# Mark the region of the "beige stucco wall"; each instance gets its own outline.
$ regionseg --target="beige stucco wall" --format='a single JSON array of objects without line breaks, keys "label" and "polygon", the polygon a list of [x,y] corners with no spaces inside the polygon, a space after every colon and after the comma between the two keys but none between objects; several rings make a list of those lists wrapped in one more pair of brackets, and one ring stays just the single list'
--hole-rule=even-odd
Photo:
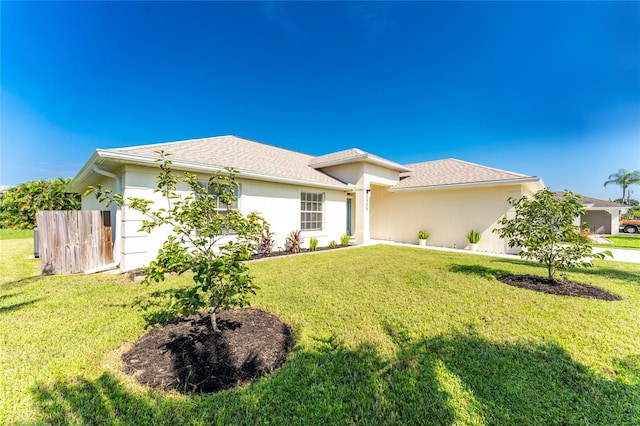
[{"label": "beige stucco wall", "polygon": [[[269,223],[271,231],[275,233],[275,249],[285,247],[286,237],[292,231],[300,229],[300,192],[319,192],[325,194],[323,231],[310,231],[302,233],[304,241],[303,246],[308,248],[309,238],[314,237],[319,240],[319,246],[327,246],[332,239],[339,243],[340,236],[346,232],[346,191],[332,190],[244,179],[238,174],[237,179],[240,189],[239,208],[244,215],[253,211],[259,212]],[[171,231],[168,227],[153,230],[150,234],[139,231],[145,218],[142,214],[125,206],[121,210],[121,270],[128,271],[148,265],[156,256],[158,250]],[[158,193],[154,193],[158,169],[129,165],[124,168],[122,175],[122,192],[125,198],[136,197],[153,200],[157,207],[167,207],[167,201]],[[83,209],[104,209],[93,196],[83,197]],[[178,192],[185,197],[191,191],[186,184],[179,184]],[[105,178],[103,182],[105,189],[114,189],[114,179]],[[207,180],[209,176],[203,175],[198,177],[203,180]]]},{"label": "beige stucco wall", "polygon": [[417,233],[422,228],[431,234],[426,244],[436,246],[462,248],[468,247],[466,233],[472,230],[480,232],[482,236],[478,246],[480,251],[507,252],[506,243],[491,231],[498,226],[496,222],[512,209],[507,201],[509,197],[519,198],[523,193],[523,189],[518,186],[500,186],[401,192],[388,192],[387,187],[372,185],[371,198],[371,238],[411,243],[417,243]]}]

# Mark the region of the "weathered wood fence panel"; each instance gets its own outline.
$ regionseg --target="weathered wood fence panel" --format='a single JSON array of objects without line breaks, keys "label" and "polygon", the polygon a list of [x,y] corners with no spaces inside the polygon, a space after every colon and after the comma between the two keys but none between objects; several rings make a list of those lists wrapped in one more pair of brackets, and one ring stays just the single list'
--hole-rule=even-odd
[{"label": "weathered wood fence panel", "polygon": [[113,259],[110,212],[94,210],[80,211],[37,211],[36,216],[38,230],[39,250],[43,274],[64,274],[81,272],[111,263]]}]

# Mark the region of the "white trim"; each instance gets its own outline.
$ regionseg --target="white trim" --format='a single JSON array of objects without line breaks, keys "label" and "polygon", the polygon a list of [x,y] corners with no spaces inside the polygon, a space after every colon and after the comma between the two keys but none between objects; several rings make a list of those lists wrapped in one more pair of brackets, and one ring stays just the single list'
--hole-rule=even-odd
[{"label": "white trim", "polygon": [[529,178],[523,178],[489,181],[484,181],[463,183],[443,184],[436,185],[418,186],[403,188],[389,187],[388,192],[399,192],[422,191],[447,189],[458,188],[487,186],[487,187],[508,185],[530,183],[538,182],[542,184],[541,179],[536,177]]}]

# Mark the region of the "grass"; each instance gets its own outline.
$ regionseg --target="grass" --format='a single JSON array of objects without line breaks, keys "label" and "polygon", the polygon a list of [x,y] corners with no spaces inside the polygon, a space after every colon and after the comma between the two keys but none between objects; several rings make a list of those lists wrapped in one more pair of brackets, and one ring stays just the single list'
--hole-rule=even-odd
[{"label": "grass", "polygon": [[[618,248],[623,248],[640,249],[640,236],[628,236],[621,235],[617,236],[608,236],[607,238],[613,243],[613,247]],[[610,247],[612,246],[608,245]]]},{"label": "grass", "polygon": [[33,229],[4,229],[0,228],[0,240],[19,239],[29,238],[33,238],[34,234]]},{"label": "grass", "polygon": [[260,289],[251,304],[275,313],[292,326],[297,344],[288,362],[271,375],[238,389],[209,395],[188,396],[145,389],[120,371],[119,354],[145,331],[145,316],[138,301],[151,300],[188,284],[188,277],[172,279],[160,285],[148,286],[111,275],[37,277],[38,260],[26,259],[31,249],[30,240],[0,240],[0,372],[0,424],[49,423],[80,424],[376,424],[480,425],[491,424],[640,425],[640,265],[598,261],[595,269],[568,272],[568,278],[600,286],[622,296],[622,302],[607,302],[547,295],[502,285],[494,277],[508,273],[544,273],[543,268],[522,261],[391,246],[372,246],[255,262],[250,265]]}]

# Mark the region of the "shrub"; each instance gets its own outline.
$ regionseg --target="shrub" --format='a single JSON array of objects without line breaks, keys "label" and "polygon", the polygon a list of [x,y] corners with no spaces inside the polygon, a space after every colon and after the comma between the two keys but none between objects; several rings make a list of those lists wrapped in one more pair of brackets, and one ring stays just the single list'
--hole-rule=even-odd
[{"label": "shrub", "polygon": [[336,244],[335,240],[331,240],[329,243],[329,247],[332,248],[337,248],[337,242]]},{"label": "shrub", "polygon": [[311,237],[309,241],[309,247],[310,251],[316,251],[318,244],[318,239],[314,237]]},{"label": "shrub", "polygon": [[347,234],[345,234],[340,237],[341,245],[344,246],[348,246],[350,241],[350,236]]},{"label": "shrub", "polygon": [[480,241],[481,235],[480,233],[474,230],[473,230],[466,234],[467,240],[468,238],[469,243],[473,244],[477,244]]},{"label": "shrub", "polygon": [[273,238],[275,234],[267,229],[262,235],[258,248],[259,253],[265,256],[270,256],[274,245],[274,240]]},{"label": "shrub", "polygon": [[287,243],[287,250],[293,253],[299,253],[301,249],[301,246],[303,242],[303,238],[301,236],[301,230],[296,230],[298,231],[293,231],[288,235],[286,243]]},{"label": "shrub", "polygon": [[66,192],[66,188],[71,179],[58,178],[54,180],[39,180],[26,182],[10,188],[0,193],[0,228],[26,229],[36,227],[36,211],[43,210],[79,210],[81,206],[80,194]]},{"label": "shrub", "polygon": [[420,230],[418,233],[418,239],[426,240],[428,239],[430,235],[427,231],[423,230]]}]

